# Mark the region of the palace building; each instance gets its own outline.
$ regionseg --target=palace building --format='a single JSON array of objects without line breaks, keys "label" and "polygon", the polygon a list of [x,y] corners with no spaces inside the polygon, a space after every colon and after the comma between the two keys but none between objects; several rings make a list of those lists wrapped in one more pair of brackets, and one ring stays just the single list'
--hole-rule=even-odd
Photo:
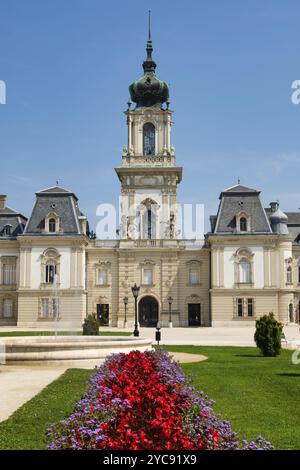
[{"label": "palace building", "polygon": [[211,228],[202,241],[180,238],[178,231],[177,186],[182,180],[182,167],[178,166],[171,136],[172,114],[167,83],[157,78],[151,36],[149,32],[142,77],[129,86],[131,100],[125,113],[128,131],[128,144],[123,150],[121,163],[115,170],[120,184],[121,200],[121,224],[118,230],[118,238],[110,240],[96,239],[90,231],[88,221],[80,209],[76,193],[57,186],[37,192],[34,207],[28,219],[7,205],[6,196],[0,196],[0,325],[17,325],[21,327],[51,327],[56,320],[61,327],[75,326],[80,327],[87,314],[96,314],[101,325],[120,326],[132,326],[134,322],[134,299],[130,288],[136,283],[140,288],[138,303],[138,318],[140,326],[168,326],[170,318],[173,326],[196,327],[253,325],[255,319],[271,311],[283,323],[299,321],[300,283],[300,213],[283,213],[276,202],[271,202],[270,208],[263,208],[260,197],[260,191],[239,185],[221,191],[218,213],[210,217]]}]

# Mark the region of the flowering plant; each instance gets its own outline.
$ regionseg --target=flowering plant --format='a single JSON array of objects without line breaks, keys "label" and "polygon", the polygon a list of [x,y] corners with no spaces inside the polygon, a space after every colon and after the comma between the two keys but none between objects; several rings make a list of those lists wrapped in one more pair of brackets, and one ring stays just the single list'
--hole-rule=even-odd
[{"label": "flowering plant", "polygon": [[203,393],[191,386],[177,363],[173,362],[170,356],[164,351],[149,351],[145,352],[133,351],[128,354],[119,353],[109,356],[90,380],[89,387],[82,400],[77,403],[74,413],[67,419],[59,422],[47,431],[51,442],[48,449],[98,449],[121,450],[185,450],[260,449],[264,450],[272,448],[271,444],[260,437],[253,442],[241,441],[231,429],[230,423],[215,415],[212,409],[212,401]]}]

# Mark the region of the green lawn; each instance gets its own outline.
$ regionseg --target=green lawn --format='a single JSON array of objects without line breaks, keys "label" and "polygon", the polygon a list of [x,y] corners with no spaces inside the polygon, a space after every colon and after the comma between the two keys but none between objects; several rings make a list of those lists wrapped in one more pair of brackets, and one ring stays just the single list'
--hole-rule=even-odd
[{"label": "green lawn", "polygon": [[[243,438],[252,439],[260,435],[271,441],[276,449],[300,449],[300,366],[291,365],[291,351],[284,350],[278,358],[264,358],[259,356],[256,348],[221,347],[169,346],[168,350],[205,354],[210,359],[199,363],[184,364],[183,368],[196,387],[203,390],[216,402],[213,408],[232,422],[233,428]],[[20,408],[11,418],[0,424],[0,449],[45,449],[45,431],[50,424],[68,416],[72,411],[75,403],[83,393],[86,387],[86,382],[93,371],[69,369],[63,376],[45,388],[42,392]]]},{"label": "green lawn", "polygon": [[73,411],[75,403],[80,399],[86,388],[87,381],[90,377],[93,371],[81,369],[68,369],[60,378],[53,382],[35,397],[21,407],[7,420],[0,424],[0,449],[15,450],[34,450],[45,449],[46,445],[46,439],[45,432],[49,425],[70,415]]},{"label": "green lawn", "polygon": [[180,351],[203,354],[207,356],[208,360],[200,363],[188,364],[183,364],[183,368],[186,374],[191,377],[193,383],[198,389],[202,389],[210,398],[215,400],[214,409],[232,422],[233,429],[246,439],[252,439],[260,435],[271,441],[276,449],[300,449],[300,365],[292,365],[291,360],[292,351],[283,350],[280,356],[275,358],[265,358],[260,356],[256,348],[224,347],[169,346],[168,351]]},{"label": "green lawn", "polygon": [[[55,331],[21,331],[5,332],[1,332],[0,330],[0,337],[6,337],[29,336],[51,336],[55,335]],[[108,331],[103,330],[99,331],[99,336],[129,336],[133,334],[131,332],[117,331]],[[59,331],[58,330],[57,335],[62,336],[67,335],[65,336],[73,335],[77,336],[82,335],[82,332],[78,331]]]}]

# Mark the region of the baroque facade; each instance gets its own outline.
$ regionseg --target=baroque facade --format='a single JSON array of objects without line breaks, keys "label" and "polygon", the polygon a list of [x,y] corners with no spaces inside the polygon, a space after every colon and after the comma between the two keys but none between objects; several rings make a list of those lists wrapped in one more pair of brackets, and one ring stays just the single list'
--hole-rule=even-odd
[{"label": "baroque facade", "polygon": [[239,184],[221,192],[218,213],[210,218],[211,228],[202,241],[182,239],[178,230],[177,186],[182,180],[182,168],[176,164],[175,150],[171,142],[172,111],[170,107],[168,84],[155,76],[156,65],[152,57],[152,39],[149,31],[143,76],[129,87],[131,99],[125,112],[128,130],[128,144],[123,150],[121,165],[115,169],[121,188],[121,222],[116,240],[97,240],[90,231],[87,219],[80,210],[76,194],[58,186],[37,192],[35,204],[29,218],[8,207],[5,196],[0,196],[0,325],[16,325],[24,327],[52,327],[55,321],[62,327],[74,326],[80,327],[86,314],[95,313],[102,325],[133,327],[134,319],[134,300],[130,289],[136,282],[140,287],[138,302],[138,318],[140,326],[156,326],[158,321],[166,327],[172,319],[173,326],[219,326],[252,325],[255,319],[271,311],[284,323],[299,321],[300,283],[300,213],[283,213],[276,202],[266,209],[262,205],[259,191]]}]

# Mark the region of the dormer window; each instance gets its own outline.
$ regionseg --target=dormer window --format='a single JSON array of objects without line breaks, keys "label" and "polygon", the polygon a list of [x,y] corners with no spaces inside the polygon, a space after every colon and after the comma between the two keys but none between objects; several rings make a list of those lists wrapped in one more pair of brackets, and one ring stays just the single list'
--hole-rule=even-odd
[{"label": "dormer window", "polygon": [[60,230],[60,219],[58,215],[54,212],[51,212],[46,216],[45,221],[45,232],[48,233],[54,234],[59,232]]},{"label": "dormer window", "polygon": [[240,231],[242,232],[246,232],[247,230],[247,219],[245,217],[241,217],[240,220]]},{"label": "dormer window", "polygon": [[236,230],[238,233],[242,232],[240,233],[250,232],[251,230],[251,222],[249,214],[247,213],[243,210],[244,211],[240,211],[236,216]]},{"label": "dormer window", "polygon": [[12,232],[12,226],[8,224],[4,226],[4,228],[3,232],[4,236],[11,236]]},{"label": "dormer window", "polygon": [[51,233],[55,233],[56,231],[56,220],[53,218],[52,217],[49,221],[49,232]]}]

